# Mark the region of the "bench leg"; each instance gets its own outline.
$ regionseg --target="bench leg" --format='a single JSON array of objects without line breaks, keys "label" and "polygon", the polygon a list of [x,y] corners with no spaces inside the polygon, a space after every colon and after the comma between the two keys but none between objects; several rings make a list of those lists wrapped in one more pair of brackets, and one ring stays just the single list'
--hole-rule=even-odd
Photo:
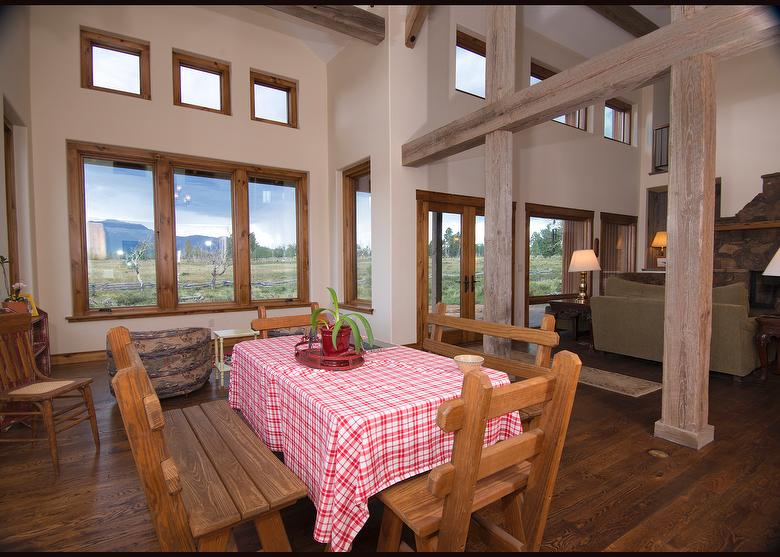
[{"label": "bench leg", "polygon": [[378,552],[398,552],[400,547],[401,538],[403,523],[399,517],[390,509],[386,507],[383,511],[382,521],[379,535],[379,539],[377,549]]},{"label": "bench leg", "polygon": [[262,548],[265,552],[277,551],[291,552],[291,547],[279,511],[272,511],[260,516],[255,519],[255,525]]},{"label": "bench leg", "polygon": [[198,539],[198,552],[226,552],[231,538],[231,528],[226,528],[210,534],[209,534]]}]

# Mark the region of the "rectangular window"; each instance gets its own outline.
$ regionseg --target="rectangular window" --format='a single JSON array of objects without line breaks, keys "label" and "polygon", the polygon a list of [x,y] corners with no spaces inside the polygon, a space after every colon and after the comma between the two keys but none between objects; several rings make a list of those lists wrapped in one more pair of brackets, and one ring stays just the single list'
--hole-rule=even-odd
[{"label": "rectangular window", "polygon": [[174,202],[178,295],[179,303],[221,302],[234,300],[232,204],[231,187],[231,174],[180,168],[174,168]]},{"label": "rectangular window", "polygon": [[81,164],[84,184],[84,216],[86,223],[87,287],[89,309],[144,306],[157,306],[156,279],[154,181],[153,165],[100,158],[83,157]]},{"label": "rectangular window", "polygon": [[174,104],[231,115],[230,101],[230,67],[228,63],[212,59],[187,54],[173,50],[173,70]]},{"label": "rectangular window", "polygon": [[250,71],[250,78],[251,89],[250,94],[252,119],[297,128],[298,124],[297,107],[297,85],[295,81],[269,75],[256,71]]},{"label": "rectangular window", "polygon": [[485,42],[462,31],[456,31],[456,63],[455,67],[456,79],[456,90],[477,96],[484,99],[486,86],[486,46]]},{"label": "rectangular window", "polygon": [[70,215],[71,275],[73,290],[73,321],[148,315],[255,309],[258,300],[269,306],[300,306],[309,304],[307,176],[303,172],[137,149],[68,141],[68,210]]},{"label": "rectangular window", "polygon": [[148,42],[103,32],[81,28],[81,87],[117,93],[150,99],[150,58]]},{"label": "rectangular window", "polygon": [[[565,124],[578,129],[587,130],[587,108],[583,108],[574,112],[554,118],[553,121]],[[531,62],[530,85],[532,86],[556,74],[557,72],[533,62]]]},{"label": "rectangular window", "polygon": [[604,124],[604,137],[627,144],[631,144],[631,119],[632,109],[631,105],[618,99],[613,98],[605,101]]},{"label": "rectangular window", "polygon": [[372,295],[371,258],[371,194],[370,161],[349,168],[343,172],[344,272],[345,280],[344,303],[362,308],[370,308]]},{"label": "rectangular window", "polygon": [[271,299],[292,300],[297,298],[299,261],[297,248],[298,244],[297,191],[294,182],[274,180],[258,177],[250,177],[248,182],[249,216],[249,247],[251,274],[251,296],[253,300],[267,300]]}]

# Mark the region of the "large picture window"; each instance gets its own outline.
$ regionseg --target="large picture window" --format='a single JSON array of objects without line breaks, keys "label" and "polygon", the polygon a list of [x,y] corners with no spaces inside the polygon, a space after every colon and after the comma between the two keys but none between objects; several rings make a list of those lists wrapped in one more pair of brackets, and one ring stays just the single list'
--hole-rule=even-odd
[{"label": "large picture window", "polygon": [[73,320],[254,309],[258,300],[269,306],[308,305],[308,276],[307,185],[305,172],[254,166],[173,154],[68,141],[69,204],[73,299]]}]

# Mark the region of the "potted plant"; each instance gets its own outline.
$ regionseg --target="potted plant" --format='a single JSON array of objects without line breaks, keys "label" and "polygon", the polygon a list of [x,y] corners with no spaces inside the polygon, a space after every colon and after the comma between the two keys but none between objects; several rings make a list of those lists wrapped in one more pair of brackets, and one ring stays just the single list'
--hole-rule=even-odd
[{"label": "potted plant", "polygon": [[349,351],[349,343],[350,333],[354,335],[356,352],[362,352],[363,344],[358,324],[362,322],[369,344],[374,344],[374,337],[369,321],[363,316],[355,313],[347,314],[340,311],[336,293],[333,288],[328,287],[333,306],[329,308],[319,308],[311,313],[311,330],[317,330],[318,317],[324,313],[329,313],[332,317],[332,323],[329,319],[327,324],[320,324],[319,329],[323,354],[330,356],[342,354]]},{"label": "potted plant", "polygon": [[3,306],[17,313],[25,313],[29,312],[28,301],[24,296],[21,296],[21,289],[26,286],[24,283],[18,282],[11,285],[11,295],[6,298],[3,303]]}]

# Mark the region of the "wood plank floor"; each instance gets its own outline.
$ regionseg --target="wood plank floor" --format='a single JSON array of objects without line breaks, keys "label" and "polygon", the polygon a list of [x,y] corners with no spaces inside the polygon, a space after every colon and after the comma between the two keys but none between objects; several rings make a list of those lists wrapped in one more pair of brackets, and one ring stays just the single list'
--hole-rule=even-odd
[{"label": "wood plank floor", "polygon": [[[780,376],[770,374],[764,385],[750,378],[742,384],[733,384],[730,377],[713,374],[710,384],[710,421],[715,427],[715,442],[698,452],[652,437],[653,424],[660,414],[660,392],[635,399],[583,385],[579,385],[542,549],[557,551],[643,550],[762,551],[780,550]],[[118,410],[109,392],[103,363],[56,367],[56,377],[92,376],[102,444],[100,453],[95,456],[88,424],[82,424],[60,435],[61,477],[53,480],[46,444],[0,445],[0,551],[158,551],[158,547]],[[660,381],[660,364],[625,357],[588,352],[583,346],[563,339],[561,347],[578,351],[586,365]],[[282,513],[294,551],[322,551],[323,546],[312,539],[315,510],[307,499]],[[377,502],[370,503],[371,517],[355,541],[354,550],[374,551],[383,507]],[[163,401],[164,409],[180,407],[228,395],[210,383],[193,395]],[[258,550],[258,542],[252,527],[246,524],[236,534],[239,550]],[[658,458],[647,453],[651,448],[666,452],[668,458]],[[469,550],[484,549],[477,540],[469,540]],[[485,514],[498,516],[497,509],[485,509]]]}]

